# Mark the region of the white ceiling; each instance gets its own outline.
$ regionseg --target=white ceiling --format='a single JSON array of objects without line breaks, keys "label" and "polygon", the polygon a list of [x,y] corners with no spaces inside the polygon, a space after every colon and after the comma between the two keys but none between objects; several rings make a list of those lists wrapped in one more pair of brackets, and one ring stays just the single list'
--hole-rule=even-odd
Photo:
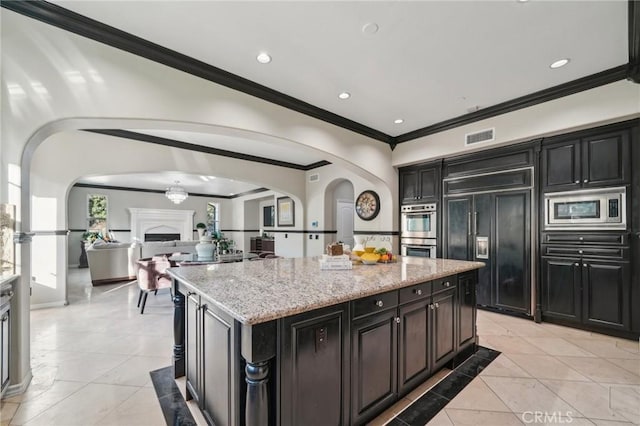
[{"label": "white ceiling", "polygon": [[[240,76],[392,136],[402,134],[618,66],[628,63],[628,1],[546,1],[540,0],[456,1],[91,1],[52,1],[63,7]],[[144,133],[183,141],[301,164],[308,164],[325,159],[298,146],[271,146],[246,140],[234,141],[209,135],[149,130]],[[272,54],[273,61],[266,65],[257,63],[256,56],[261,50]],[[548,65],[559,58],[571,58],[567,66],[552,71]],[[362,29],[373,22],[379,30],[371,35]],[[352,94],[349,100],[340,100],[337,95],[344,90]],[[396,118],[405,119],[403,124],[393,124]]]}]

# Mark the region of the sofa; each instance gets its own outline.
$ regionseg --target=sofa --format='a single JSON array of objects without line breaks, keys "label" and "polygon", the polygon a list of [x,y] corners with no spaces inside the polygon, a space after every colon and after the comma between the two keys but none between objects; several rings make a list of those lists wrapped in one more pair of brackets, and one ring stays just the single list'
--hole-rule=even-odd
[{"label": "sofa", "polygon": [[195,247],[200,241],[182,241],[173,241],[143,242],[141,248],[141,258],[148,258],[157,255],[176,253],[182,253],[186,254],[197,253]]},{"label": "sofa", "polygon": [[90,273],[91,281],[94,286],[113,283],[123,281],[135,280],[137,268],[136,262],[141,256],[141,246],[129,243],[125,243],[105,242],[100,240],[95,242],[86,249],[88,264]]}]

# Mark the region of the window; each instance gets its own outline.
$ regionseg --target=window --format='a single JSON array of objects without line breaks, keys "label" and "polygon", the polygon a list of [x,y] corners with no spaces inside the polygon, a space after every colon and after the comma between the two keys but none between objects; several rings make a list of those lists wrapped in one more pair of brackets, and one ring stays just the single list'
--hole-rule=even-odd
[{"label": "window", "polygon": [[107,195],[89,194],[87,198],[87,231],[102,232],[107,230]]},{"label": "window", "polygon": [[219,206],[217,203],[207,202],[207,218],[206,222],[208,231],[213,235],[219,233]]}]

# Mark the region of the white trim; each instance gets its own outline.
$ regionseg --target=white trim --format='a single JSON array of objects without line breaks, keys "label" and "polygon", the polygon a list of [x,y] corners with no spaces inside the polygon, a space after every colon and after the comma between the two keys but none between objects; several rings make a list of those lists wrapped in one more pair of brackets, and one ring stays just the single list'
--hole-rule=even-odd
[{"label": "white trim", "polygon": [[14,384],[11,384],[6,387],[1,399],[7,399],[24,393],[27,389],[33,377],[31,369],[29,369],[22,382]]},{"label": "white trim", "polygon": [[67,300],[64,300],[60,301],[50,302],[39,304],[34,304],[30,306],[31,310],[44,309],[44,308],[59,307],[66,306],[69,304]]},{"label": "white trim", "polygon": [[193,219],[195,214],[195,210],[157,209],[135,208],[128,208],[131,215],[131,239],[136,238],[144,242],[144,236],[147,231],[153,229],[169,229],[177,231],[180,235],[180,240],[187,241],[193,240]]}]

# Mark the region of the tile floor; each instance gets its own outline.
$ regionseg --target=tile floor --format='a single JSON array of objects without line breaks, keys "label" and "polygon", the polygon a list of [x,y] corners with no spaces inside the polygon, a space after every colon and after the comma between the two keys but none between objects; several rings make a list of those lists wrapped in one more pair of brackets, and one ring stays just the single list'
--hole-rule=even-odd
[{"label": "tile floor", "polygon": [[[164,418],[148,372],[170,365],[172,346],[172,304],[167,292],[149,296],[144,316],[136,308],[138,289],[134,282],[92,288],[87,269],[70,269],[70,306],[33,311],[31,315],[33,381],[25,394],[3,400],[0,412],[0,426],[11,425],[165,425]],[[474,379],[430,421],[429,425],[488,425],[561,424],[606,426],[640,424],[640,345],[635,342],[549,324],[536,323],[480,310],[478,317],[479,344],[503,352]],[[443,370],[373,421],[371,425],[400,424],[395,416],[434,385],[448,373]],[[205,424],[197,411],[191,409],[198,424]],[[177,383],[183,391],[184,379]]]}]

